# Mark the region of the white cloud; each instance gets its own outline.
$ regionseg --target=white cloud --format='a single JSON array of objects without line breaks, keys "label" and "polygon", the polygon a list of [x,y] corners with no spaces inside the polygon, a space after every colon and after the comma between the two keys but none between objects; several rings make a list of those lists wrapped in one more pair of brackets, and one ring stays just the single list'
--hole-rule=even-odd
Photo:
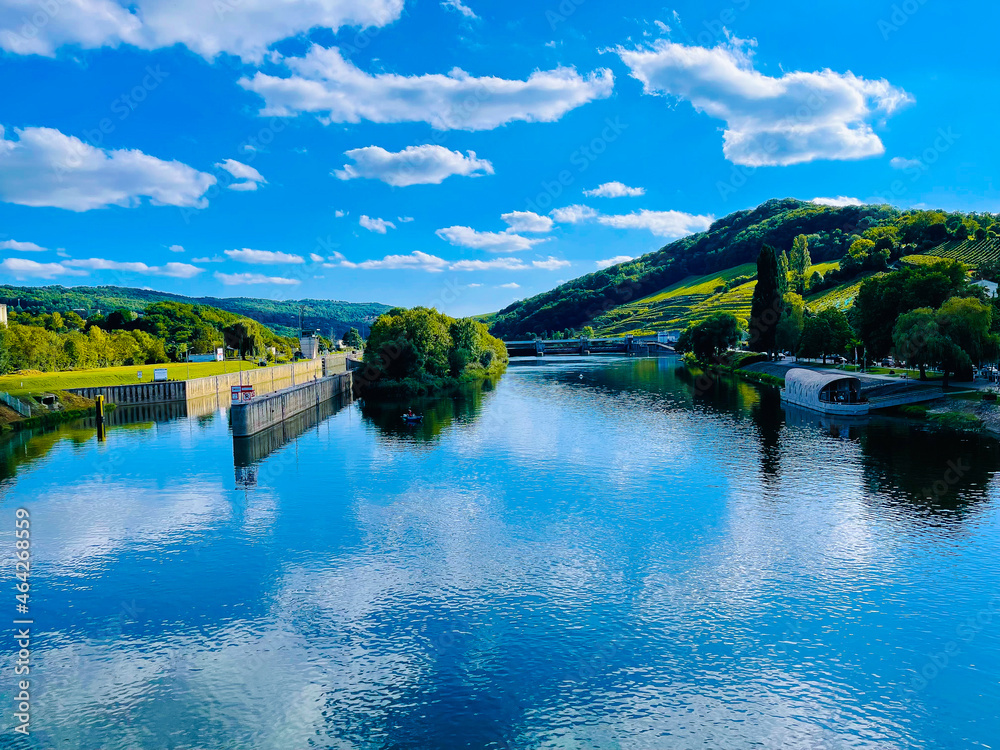
[{"label": "white cloud", "polygon": [[451,264],[450,270],[459,271],[490,271],[494,270],[517,271],[527,270],[530,266],[520,259],[511,257],[509,258],[500,258],[489,260],[462,260]]},{"label": "white cloud", "polygon": [[359,220],[359,225],[364,228],[370,231],[381,234],[386,234],[389,228],[395,229],[396,225],[391,221],[386,220],[379,218],[371,218],[366,215],[362,215]]},{"label": "white cloud", "polygon": [[621,256],[617,256],[608,259],[596,261],[596,265],[599,270],[601,270],[623,263],[633,260],[634,257],[622,255]]},{"label": "white cloud", "polygon": [[616,198],[619,197],[637,197],[645,194],[645,189],[640,187],[630,187],[618,181],[612,181],[601,185],[597,188],[592,190],[584,191],[583,195],[594,197]]},{"label": "white cloud", "polygon": [[910,168],[921,168],[924,164],[918,159],[911,159],[900,157],[895,157],[890,160],[890,165],[893,169],[902,170]]},{"label": "white cloud", "polygon": [[463,4],[462,0],[442,0],[441,5],[443,7],[455,10],[467,18],[472,19],[478,18],[475,12],[467,6]]},{"label": "white cloud", "polygon": [[460,151],[452,151],[441,146],[429,145],[411,146],[399,152],[390,152],[380,147],[372,146],[346,151],[345,155],[356,163],[344,165],[343,169],[333,171],[334,175],[341,180],[360,178],[377,179],[395,187],[402,187],[420,184],[439,184],[452,175],[475,177],[495,173],[490,161],[476,158],[475,152],[469,150],[465,156]]},{"label": "white cloud", "polygon": [[203,208],[208,204],[203,194],[216,182],[216,178],[177,161],[164,161],[135,150],[109,150],[97,148],[55,129],[30,127],[15,130],[19,140],[7,139],[0,125],[0,200],[27,206],[63,208],[74,211],[84,211],[113,205],[132,207],[139,205],[144,197],[153,204]]},{"label": "white cloud", "polygon": [[[54,12],[31,0],[0,0],[0,48],[14,53],[53,56],[58,48],[69,44],[88,49],[126,44],[145,49],[169,47],[179,43],[210,60],[225,51],[249,61],[260,61],[270,46],[280,40],[296,36],[315,28],[337,29],[344,26],[381,27],[399,19],[404,0],[248,0],[209,2],[202,0],[139,0],[125,7],[115,0],[59,0],[53,3]],[[31,23],[32,13],[44,19],[44,23]]]},{"label": "white cloud", "polygon": [[[342,258],[324,265],[331,268],[338,267],[368,270],[417,270],[436,273],[448,270],[463,272],[486,271],[524,271],[533,269],[544,270],[553,270],[571,265],[569,261],[561,260],[553,257],[527,262],[519,258],[510,257],[485,260],[461,260],[453,262],[421,251],[415,251],[409,254],[388,255],[381,259],[355,263]],[[474,287],[480,285],[468,285]]]},{"label": "white cloud", "polygon": [[553,222],[551,218],[529,211],[515,211],[503,214],[500,218],[510,226],[507,232],[514,233],[518,232],[533,233],[546,233],[552,230]]},{"label": "white cloud", "polygon": [[571,265],[568,261],[561,260],[551,257],[544,260],[538,260],[528,263],[519,258],[508,257],[488,260],[462,260],[451,264],[448,270],[459,271],[493,271],[497,270],[510,271],[523,271],[532,269],[553,270]]},{"label": "white cloud", "polygon": [[141,262],[126,262],[97,258],[67,260],[62,263],[67,267],[79,270],[96,271],[112,271],[178,278],[192,278],[204,270],[185,263],[169,263],[162,266],[150,266]]},{"label": "white cloud", "polygon": [[532,261],[532,267],[545,270],[556,270],[567,267],[571,265],[569,261],[557,259],[557,258],[551,256],[543,261]]},{"label": "white cloud", "polygon": [[214,255],[216,256],[206,257],[193,258],[191,262],[198,263],[215,263],[224,262],[227,260],[224,256]]},{"label": "white cloud", "polygon": [[810,202],[821,205],[837,207],[856,206],[864,205],[863,201],[854,197],[842,196],[832,198],[816,197]]},{"label": "white cloud", "polygon": [[343,210],[336,210],[335,213],[335,217],[338,218],[342,218],[346,216],[347,214],[348,213]]},{"label": "white cloud", "polygon": [[314,262],[325,262],[326,259],[323,256],[316,253],[310,253],[310,260]]},{"label": "white cloud", "polygon": [[399,223],[410,223],[414,221],[414,218],[409,216],[401,216],[396,218]]},{"label": "white cloud", "polygon": [[277,285],[296,285],[300,284],[300,280],[290,278],[270,276],[257,273],[241,273],[229,274],[217,272],[213,276],[223,284],[229,286],[270,284]]},{"label": "white cloud", "polygon": [[185,249],[183,246],[175,244],[168,247],[170,252],[179,253],[184,253]]},{"label": "white cloud", "polygon": [[407,255],[390,255],[380,260],[372,260],[356,263],[345,260],[341,260],[339,264],[344,267],[368,270],[421,270],[429,272],[440,272],[446,270],[449,265],[448,261],[436,256],[417,251]]},{"label": "white cloud", "polygon": [[465,226],[453,226],[436,230],[436,234],[453,245],[473,249],[484,250],[488,252],[518,252],[528,250],[544,240],[535,238],[528,238],[514,233],[504,232],[481,232]]},{"label": "white cloud", "polygon": [[358,122],[365,120],[379,123],[426,122],[440,130],[490,130],[512,121],[555,122],[569,111],[593,100],[608,97],[613,90],[613,74],[605,68],[583,78],[575,69],[562,67],[549,71],[535,71],[525,80],[511,80],[494,77],[473,77],[456,67],[446,75],[436,74],[407,76],[389,73],[370,75],[344,59],[336,48],[313,46],[304,57],[283,60],[292,72],[291,77],[281,78],[258,72],[251,78],[240,79],[242,86],[261,95],[265,99],[264,115],[288,116],[301,113],[314,113],[324,122]]},{"label": "white cloud", "polygon": [[228,188],[232,190],[241,191],[255,191],[259,185],[267,182],[259,172],[253,167],[232,159],[227,159],[222,162],[217,163],[215,166],[227,172],[238,181],[229,184]]},{"label": "white cloud", "polygon": [[61,263],[42,263],[22,258],[7,258],[0,265],[4,271],[19,279],[28,278],[35,278],[50,279],[60,276],[69,275],[82,276],[85,272],[68,268]]},{"label": "white cloud", "polygon": [[65,260],[63,266],[77,270],[98,271],[105,270],[153,276],[188,279],[202,273],[204,269],[185,263],[171,262],[161,266],[150,266],[142,262],[126,262],[97,258]]},{"label": "white cloud", "polygon": [[519,289],[520,285],[514,282],[500,285],[496,287],[499,289]]},{"label": "white cloud", "polygon": [[584,205],[575,204],[567,207],[555,209],[549,213],[556,222],[573,224],[578,223],[596,218],[599,214],[596,210]]},{"label": "white cloud", "polygon": [[261,265],[294,264],[300,264],[304,263],[304,259],[298,255],[281,252],[257,250],[247,248],[224,251],[225,255],[233,260],[250,264]]},{"label": "white cloud", "polygon": [[579,223],[585,221],[595,220],[603,225],[621,229],[645,229],[657,236],[669,238],[681,237],[695,232],[708,230],[715,218],[710,215],[694,215],[676,211],[659,211],[643,210],[623,215],[608,215],[602,214],[589,207],[580,205],[574,205],[567,207],[553,210],[550,215],[559,223]]},{"label": "white cloud", "polygon": [[21,242],[14,240],[7,240],[5,241],[0,241],[0,250],[11,250],[23,252],[42,252],[47,251],[47,249],[32,242]]},{"label": "white cloud", "polygon": [[697,111],[726,122],[723,151],[727,159],[737,164],[749,166],[789,165],[822,159],[851,160],[881,155],[885,150],[869,121],[891,114],[914,99],[908,93],[883,79],[869,80],[847,73],[837,73],[829,69],[815,72],[788,72],[775,79],[753,69],[752,44],[735,38],[712,49],[682,45],[660,39],[651,49],[629,50],[619,46],[615,51],[630,68],[632,76],[642,82],[646,94],[673,96],[689,101]]},{"label": "white cloud", "polygon": [[597,218],[598,222],[604,225],[621,229],[645,229],[657,236],[668,238],[678,238],[695,232],[708,230],[714,220],[714,216],[694,215],[676,211],[657,211],[643,210],[624,215],[602,215]]}]

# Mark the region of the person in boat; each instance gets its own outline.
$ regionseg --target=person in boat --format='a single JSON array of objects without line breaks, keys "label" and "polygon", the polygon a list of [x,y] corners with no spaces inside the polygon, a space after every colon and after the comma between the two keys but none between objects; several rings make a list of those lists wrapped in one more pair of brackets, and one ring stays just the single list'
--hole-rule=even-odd
[{"label": "person in boat", "polygon": [[407,412],[405,416],[408,418],[415,418],[416,416],[412,408],[413,407],[409,407]]}]

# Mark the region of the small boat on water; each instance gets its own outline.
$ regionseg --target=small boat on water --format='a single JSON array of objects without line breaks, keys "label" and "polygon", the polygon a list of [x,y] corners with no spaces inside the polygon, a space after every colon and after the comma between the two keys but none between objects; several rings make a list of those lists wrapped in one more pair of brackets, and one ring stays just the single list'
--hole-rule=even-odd
[{"label": "small boat on water", "polygon": [[408,424],[416,424],[422,422],[423,418],[423,415],[417,415],[404,414],[402,417],[403,421]]}]

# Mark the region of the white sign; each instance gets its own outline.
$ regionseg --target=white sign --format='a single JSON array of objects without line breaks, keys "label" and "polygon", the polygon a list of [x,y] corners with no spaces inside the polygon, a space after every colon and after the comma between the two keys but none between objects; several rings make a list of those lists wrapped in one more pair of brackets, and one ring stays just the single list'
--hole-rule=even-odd
[{"label": "white sign", "polygon": [[154,382],[166,382],[168,379],[168,370],[164,368],[154,368]]},{"label": "white sign", "polygon": [[241,386],[237,385],[235,386],[231,386],[231,402],[235,404],[241,402]]},{"label": "white sign", "polygon": [[143,371],[139,370],[141,371],[137,371],[137,378],[140,382],[143,378]]}]

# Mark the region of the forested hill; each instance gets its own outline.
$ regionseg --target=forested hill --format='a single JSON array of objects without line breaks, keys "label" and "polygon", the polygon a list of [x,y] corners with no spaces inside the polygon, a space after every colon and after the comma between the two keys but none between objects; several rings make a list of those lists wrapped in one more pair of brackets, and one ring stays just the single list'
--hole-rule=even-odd
[{"label": "forested hill", "polygon": [[920,252],[948,240],[982,236],[997,230],[996,217],[989,215],[946,213],[938,211],[901,211],[887,205],[832,207],[791,199],[774,199],[749,210],[740,211],[715,221],[708,231],[684,237],[640,258],[578,278],[540,295],[517,302],[500,311],[493,320],[491,332],[505,339],[550,331],[578,329],[619,306],[654,293],[689,276],[706,274],[754,261],[764,243],[772,244],[779,252],[789,250],[796,235],[807,235],[813,262],[840,260],[862,235],[876,243],[884,243],[895,252]]},{"label": "forested hill", "polygon": [[81,310],[91,313],[100,310],[106,314],[114,310],[126,309],[141,313],[149,304],[157,302],[176,302],[210,306],[258,321],[283,336],[296,336],[301,307],[303,327],[320,329],[323,334],[328,336],[332,328],[335,336],[340,338],[351,326],[365,331],[379,315],[389,310],[389,306],[376,303],[351,303],[338,301],[305,299],[279,301],[246,297],[232,298],[201,297],[194,298],[146,289],[109,286],[87,287],[69,287],[55,286],[33,287],[0,286],[0,301],[13,307],[19,304],[27,311],[37,314],[47,312]]}]

